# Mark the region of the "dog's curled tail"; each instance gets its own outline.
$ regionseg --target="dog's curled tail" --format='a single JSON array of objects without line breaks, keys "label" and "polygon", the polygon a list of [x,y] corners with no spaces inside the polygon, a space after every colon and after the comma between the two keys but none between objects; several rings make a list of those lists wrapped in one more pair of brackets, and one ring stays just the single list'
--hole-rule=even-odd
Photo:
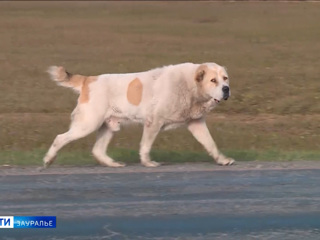
[{"label": "dog's curled tail", "polygon": [[60,66],[50,66],[47,71],[49,74],[51,79],[57,83],[59,85],[66,87],[71,88],[77,92],[79,93],[80,92],[84,81],[85,81],[86,77],[81,75],[74,75],[66,71],[64,67]]}]

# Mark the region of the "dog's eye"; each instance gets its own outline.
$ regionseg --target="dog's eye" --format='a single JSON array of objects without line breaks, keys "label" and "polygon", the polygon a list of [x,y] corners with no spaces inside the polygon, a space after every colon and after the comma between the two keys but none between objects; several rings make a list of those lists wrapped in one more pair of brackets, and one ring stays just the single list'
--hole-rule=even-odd
[{"label": "dog's eye", "polygon": [[210,80],[212,81],[210,82],[217,83],[217,81],[215,78]]},{"label": "dog's eye", "polygon": [[223,79],[224,81],[228,80],[228,77],[224,76]]}]

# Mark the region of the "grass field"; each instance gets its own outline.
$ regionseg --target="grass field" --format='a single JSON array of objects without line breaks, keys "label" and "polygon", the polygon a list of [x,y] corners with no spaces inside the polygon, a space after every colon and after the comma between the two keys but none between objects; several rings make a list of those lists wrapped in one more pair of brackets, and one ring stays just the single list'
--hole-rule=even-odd
[{"label": "grass field", "polygon": [[[212,61],[227,66],[231,81],[232,97],[222,104],[209,116],[208,125],[220,148],[230,155],[241,160],[277,160],[320,159],[320,95],[319,72],[320,26],[319,3],[233,2],[62,2],[49,2],[0,2],[0,80],[1,84],[0,105],[0,164],[40,164],[42,155],[50,145],[55,135],[66,131],[69,124],[69,115],[75,105],[77,96],[69,90],[57,86],[49,80],[45,71],[49,65],[63,65],[71,72],[92,75],[107,73],[142,71],[159,66],[189,61],[194,62]],[[155,157],[162,161],[198,160],[208,160],[201,147],[184,128],[170,132],[161,133],[155,144]],[[132,127],[120,132],[112,143],[110,152],[120,160],[138,161],[136,152],[141,135],[141,127]],[[94,141],[94,134],[87,138],[71,144],[64,150],[59,162],[72,164],[78,160],[82,163],[92,162],[89,151]]]}]

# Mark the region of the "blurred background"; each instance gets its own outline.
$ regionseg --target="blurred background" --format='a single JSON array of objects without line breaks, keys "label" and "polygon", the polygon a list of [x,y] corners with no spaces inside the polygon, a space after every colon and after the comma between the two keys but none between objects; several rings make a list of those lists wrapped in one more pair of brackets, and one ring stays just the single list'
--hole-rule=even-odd
[{"label": "blurred background", "polygon": [[[295,2],[291,3],[257,2],[48,2],[0,2],[0,82],[1,86],[0,103],[0,164],[41,165],[43,156],[57,134],[67,131],[70,121],[70,114],[76,105],[77,95],[68,89],[56,86],[47,76],[46,69],[51,65],[64,65],[70,72],[88,75],[145,71],[160,66],[185,62],[214,62],[227,67],[231,82],[232,97],[221,104],[208,116],[208,125],[217,144],[224,153],[238,160],[320,160],[320,91],[319,76],[320,22],[319,7],[317,3]],[[159,162],[201,161],[212,161],[188,131],[184,128],[161,133],[155,142],[152,154]],[[137,152],[142,132],[142,126],[125,127],[115,135],[110,148],[111,155],[118,160],[128,162],[139,162]],[[95,140],[95,133],[90,136],[70,144],[61,151],[56,164],[95,164],[90,152]]]}]

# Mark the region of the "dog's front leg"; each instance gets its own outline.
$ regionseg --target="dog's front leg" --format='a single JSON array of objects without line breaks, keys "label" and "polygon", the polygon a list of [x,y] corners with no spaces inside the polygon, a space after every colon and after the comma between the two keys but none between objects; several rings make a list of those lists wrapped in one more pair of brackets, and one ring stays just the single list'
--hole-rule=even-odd
[{"label": "dog's front leg", "polygon": [[233,159],[225,157],[223,154],[219,153],[219,151],[211,135],[203,118],[191,121],[188,125],[188,129],[193,135],[197,140],[199,142],[202,144],[209,154],[209,155],[213,157],[216,162],[220,165],[231,165],[235,162]]},{"label": "dog's front leg", "polygon": [[147,167],[156,167],[160,165],[158,162],[152,161],[149,154],[153,143],[162,126],[161,122],[153,121],[145,124],[144,126],[142,139],[140,145],[140,156],[141,164]]}]

